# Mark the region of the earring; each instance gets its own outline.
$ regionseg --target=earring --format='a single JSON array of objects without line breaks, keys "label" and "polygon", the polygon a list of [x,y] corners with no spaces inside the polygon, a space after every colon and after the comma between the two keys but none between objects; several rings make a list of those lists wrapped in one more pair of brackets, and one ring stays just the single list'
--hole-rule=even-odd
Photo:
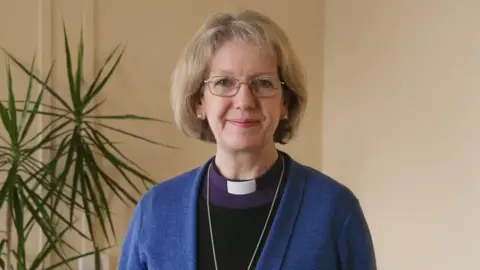
[{"label": "earring", "polygon": [[288,119],[288,115],[284,115],[283,117],[284,121],[286,119]]},{"label": "earring", "polygon": [[197,113],[197,117],[202,120],[203,120],[203,115],[199,113],[198,115]]}]

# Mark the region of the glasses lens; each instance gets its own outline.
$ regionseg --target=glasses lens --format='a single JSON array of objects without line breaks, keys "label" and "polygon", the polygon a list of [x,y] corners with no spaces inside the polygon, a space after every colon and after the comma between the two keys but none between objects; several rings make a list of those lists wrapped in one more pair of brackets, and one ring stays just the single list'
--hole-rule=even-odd
[{"label": "glasses lens", "polygon": [[252,80],[249,85],[251,89],[256,96],[265,97],[267,97],[272,96],[276,94],[278,89],[280,89],[281,85],[281,82],[277,79],[266,77],[260,77],[262,78],[257,78]]},{"label": "glasses lens", "polygon": [[220,96],[231,96],[235,94],[236,93],[238,81],[236,79],[229,77],[212,77],[209,83],[210,90],[212,91],[212,94]]}]

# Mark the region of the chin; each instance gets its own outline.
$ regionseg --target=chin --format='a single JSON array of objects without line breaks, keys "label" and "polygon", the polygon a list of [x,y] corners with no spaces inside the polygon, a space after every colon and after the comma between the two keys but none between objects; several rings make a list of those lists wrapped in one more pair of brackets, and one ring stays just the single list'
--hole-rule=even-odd
[{"label": "chin", "polygon": [[260,142],[263,141],[256,138],[244,138],[246,139],[241,139],[229,140],[226,144],[227,148],[228,148],[234,151],[248,151],[255,150],[259,149],[263,147],[263,144]]}]

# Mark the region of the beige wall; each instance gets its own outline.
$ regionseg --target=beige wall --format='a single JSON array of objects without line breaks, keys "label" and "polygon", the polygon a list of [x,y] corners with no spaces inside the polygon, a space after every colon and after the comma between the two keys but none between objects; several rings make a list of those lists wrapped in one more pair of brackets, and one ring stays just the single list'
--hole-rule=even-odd
[{"label": "beige wall", "polygon": [[[309,107],[299,137],[290,145],[283,147],[300,161],[326,172],[352,188],[360,197],[372,230],[381,270],[414,270],[474,269],[480,234],[474,229],[480,227],[480,217],[475,214],[480,205],[480,174],[475,164],[480,148],[480,128],[475,118],[480,112],[474,105],[480,97],[478,78],[480,39],[478,33],[480,4],[469,1],[351,1],[345,0],[261,1],[176,1],[172,2],[111,0],[55,1],[0,1],[0,44],[28,61],[35,51],[42,58],[37,70],[44,72],[53,59],[62,67],[61,18],[65,20],[73,35],[82,24],[85,30],[88,78],[112,47],[121,42],[127,44],[127,51],[115,80],[108,89],[108,102],[102,113],[120,113],[125,111],[172,120],[168,96],[168,80],[180,50],[207,16],[217,11],[235,8],[255,8],[271,16],[285,28],[307,69],[309,80]],[[171,125],[147,125],[130,123],[123,126],[149,137],[181,147],[175,151],[129,142],[123,148],[156,178],[162,180],[201,164],[213,153],[213,147],[185,138]],[[113,200],[120,243],[132,210]],[[111,269],[115,269],[119,247],[110,251]],[[4,64],[0,68],[0,90],[5,85]],[[61,87],[65,82],[56,74],[54,84]],[[4,98],[6,93],[2,89],[0,97]]]},{"label": "beige wall", "polygon": [[372,228],[381,270],[457,270],[480,269],[478,258],[480,251],[480,127],[479,114],[480,87],[479,74],[480,68],[479,1],[431,1],[421,0],[371,1],[327,0],[325,8],[325,78],[323,102],[322,168],[354,189],[362,201]]}]

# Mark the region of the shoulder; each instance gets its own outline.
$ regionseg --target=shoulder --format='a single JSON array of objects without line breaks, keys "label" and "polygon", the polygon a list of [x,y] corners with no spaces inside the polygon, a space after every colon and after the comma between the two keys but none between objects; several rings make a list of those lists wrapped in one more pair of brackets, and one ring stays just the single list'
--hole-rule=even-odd
[{"label": "shoulder", "polygon": [[316,169],[303,165],[301,165],[305,173],[307,181],[307,185],[309,189],[317,193],[324,193],[337,200],[340,200],[340,202],[352,201],[356,201],[357,199],[356,195],[353,192],[347,185]]},{"label": "shoulder", "polygon": [[196,167],[186,172],[176,175],[157,184],[152,187],[147,191],[143,195],[139,202],[144,205],[143,207],[147,208],[154,206],[158,209],[161,208],[169,208],[174,206],[180,202],[180,200],[184,200],[190,195],[193,188],[199,175],[202,171],[202,167]]},{"label": "shoulder", "polygon": [[326,174],[307,166],[299,164],[299,165],[305,176],[305,183],[303,195],[303,208],[308,216],[316,220],[324,220],[328,222],[329,226],[333,226],[335,234],[340,235],[341,230],[352,216],[361,218],[359,220],[363,220],[363,212],[358,198],[350,188],[344,184]]},{"label": "shoulder", "polygon": [[293,166],[297,168],[305,178],[304,196],[304,200],[306,204],[313,207],[312,209],[321,207],[328,210],[330,216],[347,217],[352,212],[359,208],[359,200],[353,191],[345,184],[318,170],[303,164],[293,161]]}]

